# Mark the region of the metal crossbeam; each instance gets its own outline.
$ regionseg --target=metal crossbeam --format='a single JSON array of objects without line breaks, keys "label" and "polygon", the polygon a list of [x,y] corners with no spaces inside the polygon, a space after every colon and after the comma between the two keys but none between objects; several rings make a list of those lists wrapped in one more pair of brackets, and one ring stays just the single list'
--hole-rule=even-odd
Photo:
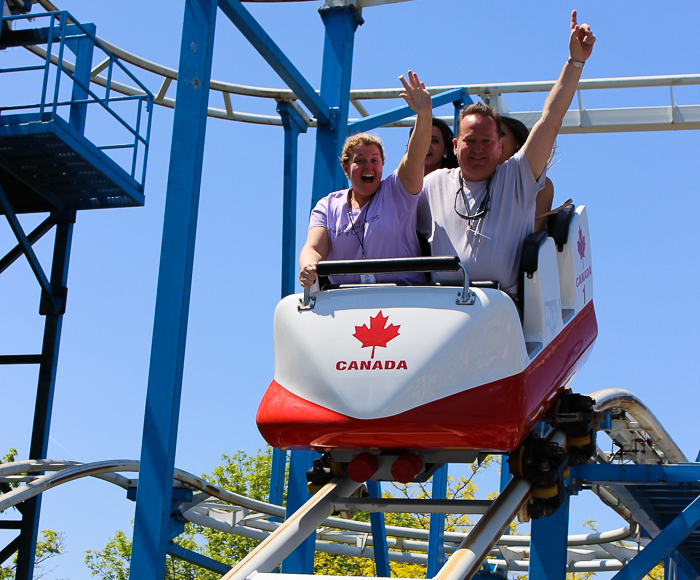
[{"label": "metal crossbeam", "polygon": [[687,507],[649,544],[624,568],[612,580],[636,580],[643,577],[647,573],[687,537],[700,523],[700,496]]},{"label": "metal crossbeam", "polygon": [[49,297],[53,297],[54,293],[47,277],[37,257],[32,248],[32,244],[27,237],[18,220],[2,187],[0,185],[0,207],[3,211],[23,253],[24,253],[35,276],[44,293]]},{"label": "metal crossbeam", "polygon": [[385,512],[398,513],[465,514],[484,514],[492,504],[492,500],[463,500],[429,499],[422,500],[397,498],[341,498],[334,502],[334,510],[339,511],[374,513],[381,513]]},{"label": "metal crossbeam", "polygon": [[[46,234],[55,224],[53,216],[49,216],[25,237],[31,246],[32,245]],[[21,244],[17,244],[14,248],[7,253],[6,256],[0,259],[0,274],[5,270],[23,254],[23,248]]]},{"label": "metal crossbeam", "polygon": [[[669,87],[670,97],[668,105],[644,107],[622,107],[587,109],[581,106],[568,112],[562,126],[561,134],[700,129],[700,105],[677,105],[672,91],[674,87],[700,85],[700,74],[586,79],[579,81],[578,91],[619,90],[638,88]],[[211,80],[210,90],[220,94],[227,108],[208,107],[207,115],[211,117],[249,123],[282,126],[282,119],[278,116],[234,111],[230,105],[230,94],[282,101],[302,101],[316,117],[324,122],[324,112],[328,113],[329,108],[291,63],[278,58],[279,47],[264,33],[257,41],[263,55],[288,85],[297,89],[248,86],[230,82]],[[528,82],[456,85],[442,85],[428,88],[433,95],[459,89],[474,97],[478,97],[488,104],[498,104],[502,110],[505,104],[504,96],[517,93],[548,93],[556,81],[536,81]],[[166,96],[173,80],[177,79],[178,71],[130,53],[99,37],[98,41],[120,59],[158,76],[158,87],[151,92],[157,93],[156,104],[174,109],[175,99]],[[365,122],[368,116],[361,101],[383,99],[399,99],[400,89],[358,89],[350,91],[350,100],[363,117],[351,120],[349,124]],[[529,127],[542,115],[539,110],[511,111],[505,106],[509,116],[520,119]],[[127,95],[144,94],[142,89],[112,82],[112,89]],[[240,11],[234,7],[238,0],[221,0],[222,11],[236,13],[236,19],[241,20]],[[90,80],[102,86],[107,86],[107,80],[96,68]],[[409,118],[391,123],[389,127],[412,127],[414,122]],[[46,54],[39,46],[27,46],[29,50],[44,58]],[[245,24],[253,38],[257,32],[252,24]],[[309,127],[316,127],[316,119],[308,117],[306,122]],[[358,125],[353,131],[359,132],[364,125]],[[41,5],[47,5],[46,0],[41,0]],[[374,123],[370,128],[382,126]],[[453,120],[445,118],[451,124]]]},{"label": "metal crossbeam", "polygon": [[331,124],[330,110],[328,106],[264,30],[238,0],[219,0],[219,7],[287,85],[293,90],[298,97],[309,109],[319,122],[326,124]]},{"label": "metal crossbeam", "polygon": [[571,466],[571,480],[573,484],[604,484],[627,485],[655,485],[660,482],[696,484],[700,494],[700,464],[694,463],[673,465],[644,465],[628,464],[624,465],[610,464],[590,464]]},{"label": "metal crossbeam", "polygon": [[[375,128],[392,124],[407,117],[412,117],[415,113],[407,106],[402,106],[376,115],[368,116],[358,120],[348,123],[348,134],[354,134],[370,130]],[[462,102],[469,104],[473,102],[465,90],[461,88],[457,88],[439,94],[432,97],[432,102],[433,108],[449,103]],[[413,127],[413,120],[409,122]],[[451,124],[450,120],[447,125]]]}]

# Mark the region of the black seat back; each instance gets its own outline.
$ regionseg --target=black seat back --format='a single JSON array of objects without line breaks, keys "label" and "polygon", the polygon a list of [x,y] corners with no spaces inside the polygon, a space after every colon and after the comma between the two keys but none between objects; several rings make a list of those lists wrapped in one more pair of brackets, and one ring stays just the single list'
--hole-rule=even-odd
[{"label": "black seat back", "polygon": [[553,238],[559,252],[563,251],[563,247],[567,242],[570,222],[575,212],[575,207],[573,204],[569,204],[554,214],[550,215],[547,219],[547,231],[549,232],[549,236]]}]

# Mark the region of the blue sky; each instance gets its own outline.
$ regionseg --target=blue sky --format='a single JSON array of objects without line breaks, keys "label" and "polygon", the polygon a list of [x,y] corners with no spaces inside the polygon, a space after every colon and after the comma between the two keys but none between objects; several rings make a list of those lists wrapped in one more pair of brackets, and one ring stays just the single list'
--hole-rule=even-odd
[{"label": "blue sky", "polygon": [[[615,386],[632,391],[651,408],[689,458],[694,459],[700,447],[696,426],[699,381],[697,377],[699,256],[695,210],[700,180],[700,131],[671,131],[618,134],[564,135],[557,140],[556,165],[549,174],[555,185],[555,206],[569,198],[588,207],[599,336],[590,360],[571,385],[582,394]],[[283,130],[210,119],[207,132],[176,467],[198,474],[212,471],[223,453],[254,452],[264,444],[253,422],[257,405],[273,374],[272,317],[280,292]],[[363,10],[365,22],[356,35],[352,88],[398,88],[397,76],[411,67],[429,85],[555,80],[566,58],[570,9],[577,7],[580,21],[589,22],[599,39],[582,78],[599,78],[698,73],[700,49],[695,36],[700,6],[695,0],[671,3],[589,1],[573,7],[556,1],[471,3],[458,0],[418,0]],[[172,110],[155,109],[144,208],[79,212],[75,229],[49,453],[49,457],[83,461],[139,457],[172,126]],[[116,529],[128,530],[134,509],[121,490],[103,482],[80,481],[55,490],[45,496],[41,527],[65,531],[68,551],[48,578],[83,578],[90,574],[81,562],[85,548],[100,549]],[[118,3],[93,0],[64,0],[58,4],[81,22],[95,22],[98,35],[129,51],[177,69],[184,2]],[[246,5],[314,87],[320,84],[323,27],[317,12],[321,1]],[[39,351],[43,321],[37,316],[39,291],[27,264],[18,262],[0,278],[1,353],[30,353]],[[220,12],[218,15],[213,78],[244,84],[280,88],[283,84]],[[8,404],[0,429],[0,448],[17,447],[21,458],[28,454],[36,379],[35,368],[0,368],[2,392]],[[297,249],[305,238],[313,163],[314,130],[300,137]],[[583,95],[587,107],[668,105],[668,89],[632,89],[618,94]],[[387,170],[395,168],[405,148],[407,129],[379,130],[387,146]],[[580,522],[591,517],[614,528],[622,524],[594,501],[574,510]],[[234,109],[274,115],[273,101],[233,98]],[[544,95],[506,100],[514,111],[541,108]],[[677,104],[700,104],[699,87],[677,88]],[[14,244],[9,228],[1,227],[0,241],[5,249]],[[36,246],[44,260],[51,246],[46,239]],[[22,218],[27,231],[43,216]],[[1,59],[19,58],[15,51],[0,54]]]}]

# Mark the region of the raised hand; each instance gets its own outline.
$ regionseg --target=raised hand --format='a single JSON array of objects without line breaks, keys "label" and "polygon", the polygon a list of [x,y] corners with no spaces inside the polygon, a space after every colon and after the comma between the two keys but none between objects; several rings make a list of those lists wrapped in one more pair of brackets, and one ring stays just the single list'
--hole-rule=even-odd
[{"label": "raised hand", "polygon": [[577,23],[577,11],[572,9],[571,18],[571,32],[569,45],[570,55],[574,60],[585,61],[590,57],[596,38],[589,25],[585,23],[579,26]]},{"label": "raised hand", "polygon": [[402,74],[399,78],[404,87],[405,91],[399,94],[414,112],[419,113],[427,113],[432,115],[432,101],[429,93],[426,89],[424,84],[418,78],[417,74],[409,70],[407,74],[408,83]]}]

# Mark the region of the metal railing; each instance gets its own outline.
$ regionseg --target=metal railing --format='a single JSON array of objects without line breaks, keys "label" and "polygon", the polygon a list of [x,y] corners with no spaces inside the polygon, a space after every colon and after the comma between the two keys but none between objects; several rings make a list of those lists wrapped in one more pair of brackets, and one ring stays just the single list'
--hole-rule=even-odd
[{"label": "metal railing", "polygon": [[[150,91],[87,27],[79,24],[66,10],[41,14],[20,15],[2,18],[15,28],[6,38],[25,34],[23,44],[36,43],[28,46],[45,59],[42,65],[19,66],[0,68],[0,75],[19,75],[36,71],[43,71],[39,102],[4,105],[0,104],[0,116],[22,113],[15,118],[19,121],[50,121],[58,117],[67,121],[72,107],[99,107],[118,126],[126,132],[128,142],[97,145],[98,149],[106,152],[116,150],[131,150],[130,160],[126,164],[117,162],[134,179],[143,185],[146,170],[154,96]],[[104,95],[99,95],[93,90],[92,83],[81,80],[76,73],[76,66],[65,58],[66,47],[72,51],[71,43],[81,38],[88,38],[94,46],[93,60],[98,60],[100,64],[90,70],[90,79],[100,72],[107,71],[103,78]],[[124,84],[113,79],[117,75],[123,76],[137,88],[127,94],[123,90]],[[122,107],[132,105],[129,119],[115,110],[115,106]],[[71,91],[71,98],[65,98],[66,84]],[[109,131],[100,130],[100,135],[105,135]],[[16,29],[26,23],[29,27]],[[46,26],[42,28],[42,20],[46,20]],[[14,86],[20,86],[14,78]],[[45,43],[46,48],[38,47]],[[6,80],[5,86],[11,86]]]}]

